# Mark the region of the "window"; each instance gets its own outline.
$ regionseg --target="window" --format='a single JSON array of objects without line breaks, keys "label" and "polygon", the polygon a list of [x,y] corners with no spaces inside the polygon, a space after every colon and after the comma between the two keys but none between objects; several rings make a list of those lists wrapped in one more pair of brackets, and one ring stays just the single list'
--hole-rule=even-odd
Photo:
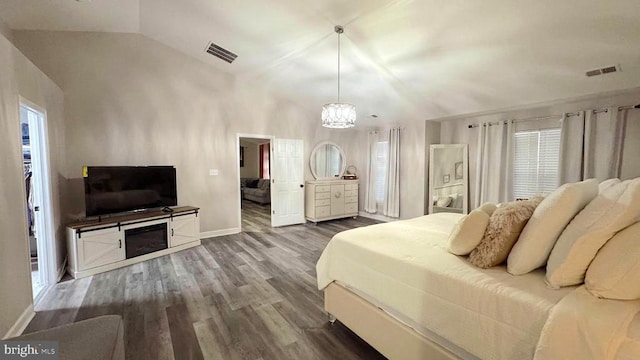
[{"label": "window", "polygon": [[552,129],[516,132],[514,142],[515,149],[514,166],[514,196],[516,199],[529,198],[535,195],[544,194],[548,194],[557,188],[558,184],[558,178],[560,139],[560,128]]},{"label": "window", "polygon": [[376,143],[375,175],[375,197],[376,201],[379,206],[383,204],[384,200],[385,190],[387,179],[388,156],[389,150],[389,145],[388,141],[381,141]]}]

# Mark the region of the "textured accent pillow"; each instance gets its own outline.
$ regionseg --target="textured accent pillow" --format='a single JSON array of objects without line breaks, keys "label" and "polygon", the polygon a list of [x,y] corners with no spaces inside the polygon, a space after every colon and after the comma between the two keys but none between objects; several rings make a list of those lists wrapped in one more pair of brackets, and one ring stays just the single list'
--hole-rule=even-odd
[{"label": "textured accent pillow", "polygon": [[456,255],[467,255],[479,244],[481,240],[489,222],[489,216],[482,210],[477,209],[472,211],[466,216],[460,219],[453,229],[449,237],[448,251]]},{"label": "textured accent pillow", "polygon": [[562,233],[552,251],[547,264],[546,280],[550,287],[555,288],[580,284],[584,281],[586,271],[598,251],[615,233],[637,221],[640,216],[640,178],[620,183],[609,188],[594,198],[569,224]]},{"label": "textured accent pillow", "polygon": [[507,267],[508,272],[514,275],[521,275],[532,271],[546,264],[548,258],[557,240],[567,225],[598,193],[598,182],[595,178],[581,182],[564,184],[557,189],[544,199],[536,209],[523,230],[517,242],[508,256]]},{"label": "textured accent pillow", "polygon": [[483,204],[477,209],[479,209],[491,216],[493,213],[497,208],[496,204],[488,202]]},{"label": "textured accent pillow", "polygon": [[542,201],[543,197],[537,197],[528,200],[505,203],[498,207],[490,217],[489,224],[479,245],[470,253],[469,260],[471,263],[481,268],[487,268],[498,265],[506,260],[511,249],[517,240],[522,230],[533,213],[537,205]]},{"label": "textured accent pillow", "polygon": [[452,198],[448,196],[446,197],[440,197],[436,202],[436,206],[441,207],[447,207],[451,204],[452,200]]},{"label": "textured accent pillow", "polygon": [[586,272],[585,283],[588,290],[594,295],[601,298],[624,300],[640,299],[640,221],[615,234],[599,251]]},{"label": "textured accent pillow", "polygon": [[605,190],[612,186],[619,184],[621,181],[620,179],[616,178],[612,178],[603,181],[598,185],[599,191],[599,193],[601,193]]}]

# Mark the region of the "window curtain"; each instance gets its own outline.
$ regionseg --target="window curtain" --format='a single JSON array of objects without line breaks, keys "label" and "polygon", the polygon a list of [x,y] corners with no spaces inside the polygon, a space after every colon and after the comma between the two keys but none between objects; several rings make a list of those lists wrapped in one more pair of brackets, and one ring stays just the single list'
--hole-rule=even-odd
[{"label": "window curtain", "polygon": [[367,180],[365,204],[365,211],[368,213],[377,213],[377,206],[375,190],[376,180],[375,172],[376,173],[377,144],[380,138],[378,132],[374,131],[370,131],[368,134],[368,152],[367,175]]},{"label": "window curtain", "polygon": [[474,202],[472,208],[476,208],[486,202],[493,202],[497,203],[512,200],[513,196],[513,180],[512,182],[514,147],[513,143],[514,135],[514,125],[512,121],[505,122],[493,123],[485,123],[478,126],[478,139],[476,152],[477,156],[476,169],[476,178]]},{"label": "window curtain", "polygon": [[262,144],[259,146],[260,162],[260,177],[264,179],[270,179],[270,144]]},{"label": "window curtain", "polygon": [[397,218],[400,216],[400,152],[400,128],[394,128],[389,130],[388,137],[389,150],[388,153],[388,171],[386,185],[385,198],[384,215],[387,216]]},{"label": "window curtain", "polygon": [[591,110],[581,112],[576,116],[565,115],[562,122],[560,152],[560,183],[574,182],[596,177],[599,181],[615,177],[620,177],[622,158],[622,154],[628,111],[619,111],[614,107],[602,112],[595,112]]}]

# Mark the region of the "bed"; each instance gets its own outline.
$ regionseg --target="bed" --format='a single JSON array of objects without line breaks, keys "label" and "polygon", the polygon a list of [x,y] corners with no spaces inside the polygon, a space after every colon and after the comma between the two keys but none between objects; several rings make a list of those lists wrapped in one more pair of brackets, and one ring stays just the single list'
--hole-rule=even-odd
[{"label": "bed", "polygon": [[522,276],[511,276],[502,265],[484,270],[467,263],[466,258],[450,254],[445,248],[450,231],[462,215],[449,213],[438,213],[417,218],[344,231],[336,235],[327,246],[317,264],[318,287],[325,290],[325,310],[339,320],[390,359],[546,359],[575,358],[631,359],[640,357],[640,301],[601,300],[592,296],[581,286],[568,287],[557,290],[546,287],[542,268]]}]

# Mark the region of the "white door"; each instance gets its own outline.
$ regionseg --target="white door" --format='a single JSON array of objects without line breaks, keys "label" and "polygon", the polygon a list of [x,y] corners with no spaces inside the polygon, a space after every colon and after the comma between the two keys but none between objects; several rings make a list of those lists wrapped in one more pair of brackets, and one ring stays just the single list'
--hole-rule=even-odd
[{"label": "white door", "polygon": [[296,139],[274,139],[272,148],[273,160],[271,191],[272,214],[271,218],[273,227],[304,223],[306,221],[304,215],[304,156],[303,141]]}]

